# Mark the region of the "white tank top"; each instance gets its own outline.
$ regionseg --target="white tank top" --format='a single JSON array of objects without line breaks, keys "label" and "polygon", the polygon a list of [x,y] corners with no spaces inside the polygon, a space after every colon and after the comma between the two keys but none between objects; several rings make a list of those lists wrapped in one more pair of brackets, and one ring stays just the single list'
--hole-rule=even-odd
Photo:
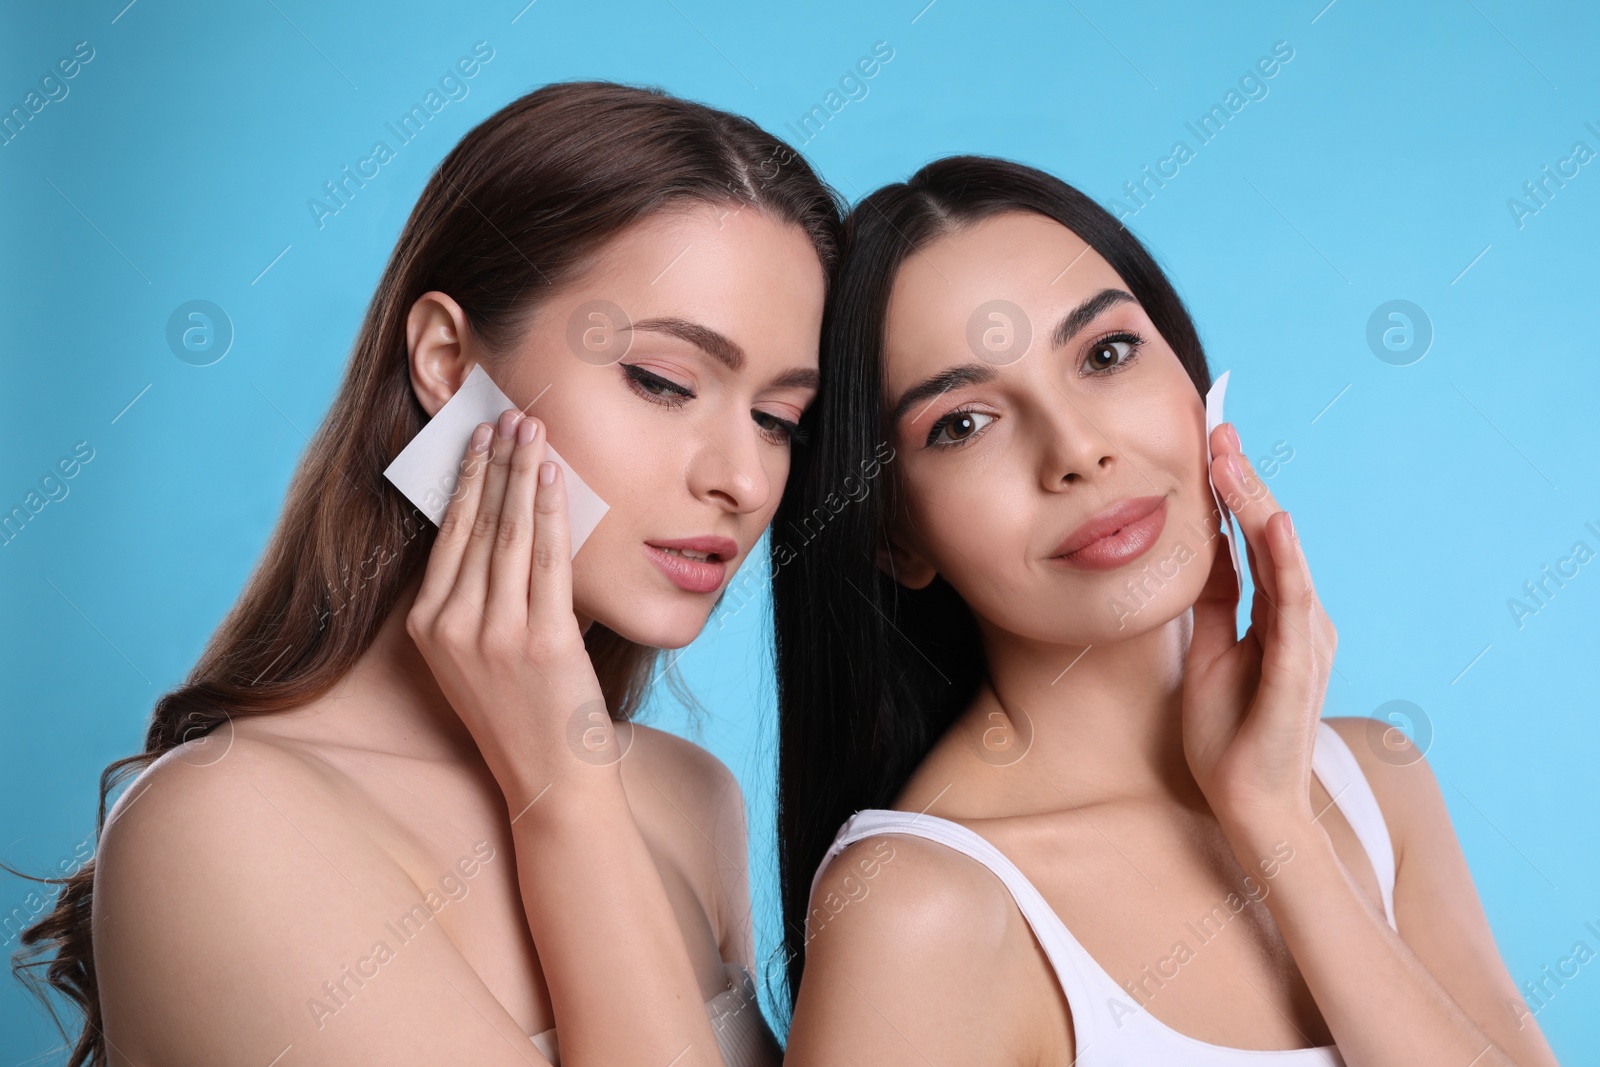
[{"label": "white tank top", "polygon": [[[782,1053],[760,1010],[753,974],[739,962],[724,961],[724,969],[730,987],[707,1002],[706,1009],[711,1019],[713,1032],[726,1067],[780,1067]],[[555,1027],[531,1037],[534,1045],[554,1067],[559,1067],[560,1059]]]},{"label": "white tank top", "polygon": [[[1029,879],[987,839],[961,824],[935,816],[887,809],[864,809],[845,822],[813,878],[812,895],[828,862],[851,843],[884,833],[911,834],[946,845],[983,864],[1004,882],[1047,956],[1070,1008],[1077,1049],[1076,1067],[1120,1067],[1124,1065],[1173,1064],[1218,1067],[1341,1067],[1345,1063],[1334,1045],[1286,1050],[1247,1050],[1200,1041],[1169,1028],[1141,1007],[1081,946]],[[1393,897],[1395,861],[1387,828],[1373,793],[1352,752],[1332,727],[1321,721],[1313,753],[1313,770],[1353,829],[1375,870],[1388,923],[1394,928]]]}]

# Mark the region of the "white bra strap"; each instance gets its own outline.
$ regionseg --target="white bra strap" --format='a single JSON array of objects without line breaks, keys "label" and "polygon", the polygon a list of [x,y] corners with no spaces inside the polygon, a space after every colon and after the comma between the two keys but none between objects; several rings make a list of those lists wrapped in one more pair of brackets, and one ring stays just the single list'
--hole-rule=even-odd
[{"label": "white bra strap", "polygon": [[829,861],[850,844],[871,836],[889,833],[909,834],[940,843],[964,854],[986,867],[1003,882],[1045,953],[1073,1012],[1073,1023],[1079,1048],[1087,1050],[1100,1032],[1101,1004],[1116,1000],[1132,1011],[1126,995],[1083,949],[1036,888],[1013,862],[983,836],[957,822],[930,815],[886,809],[863,809],[846,821],[812,879],[812,896]]},{"label": "white bra strap", "polygon": [[1320,721],[1313,755],[1313,770],[1351,826],[1373,866],[1381,893],[1387,922],[1395,928],[1393,893],[1396,876],[1396,867],[1392,843],[1385,820],[1371,787],[1349,747],[1335,729],[1325,721]]}]

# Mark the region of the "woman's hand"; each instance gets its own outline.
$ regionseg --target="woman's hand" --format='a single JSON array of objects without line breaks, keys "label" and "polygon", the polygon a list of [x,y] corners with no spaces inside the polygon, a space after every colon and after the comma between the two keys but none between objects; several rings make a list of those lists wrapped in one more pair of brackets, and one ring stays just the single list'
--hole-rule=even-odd
[{"label": "woman's hand", "polygon": [[678,921],[655,860],[635,821],[621,778],[620,750],[572,603],[568,517],[561,469],[546,459],[545,427],[513,409],[501,414],[491,453],[488,424],[476,428],[456,492],[439,532],[406,626],[450,702],[471,733],[507,800],[524,911],[556,1017],[561,1063],[573,1066],[712,1067],[721,1057]]},{"label": "woman's hand", "polygon": [[601,743],[615,743],[599,685],[572,605],[569,531],[564,483],[559,465],[545,460],[546,433],[539,420],[508,408],[496,426],[480,423],[469,443],[457,487],[430,554],[422,585],[406,620],[407,630],[500,784],[514,818],[555,780],[616,761],[574,759],[568,748],[569,723],[591,708],[593,724],[605,732]]},{"label": "woman's hand", "polygon": [[1236,612],[1241,589],[1233,574],[1226,545],[1218,543],[1210,576],[1194,608],[1193,636],[1187,657],[1183,695],[1184,750],[1192,773],[1225,828],[1247,828],[1271,822],[1310,820],[1311,755],[1337,641],[1335,630],[1316,594],[1305,557],[1290,520],[1251,468],[1231,423],[1213,429],[1210,475],[1223,501],[1242,526],[1254,588],[1249,629],[1241,640],[1236,638]]},{"label": "woman's hand", "polygon": [[[1210,477],[1243,530],[1255,590],[1248,632],[1235,640],[1239,590],[1225,545],[1218,544],[1208,581],[1196,603],[1183,689],[1183,738],[1187,761],[1245,872],[1260,870],[1275,881],[1264,903],[1349,1067],[1397,1063],[1484,1067],[1556,1062],[1536,1028],[1527,1031],[1502,1007],[1516,990],[1497,955],[1436,785],[1407,776],[1410,796],[1383,816],[1416,842],[1395,884],[1395,910],[1404,941],[1357,883],[1310,808],[1311,761],[1337,636],[1313,588],[1308,566],[1289,519],[1243,457],[1234,428],[1225,422],[1212,432]],[[1293,863],[1270,869],[1264,859],[1291,842]],[[1384,790],[1400,790],[1399,780],[1385,780]]]}]

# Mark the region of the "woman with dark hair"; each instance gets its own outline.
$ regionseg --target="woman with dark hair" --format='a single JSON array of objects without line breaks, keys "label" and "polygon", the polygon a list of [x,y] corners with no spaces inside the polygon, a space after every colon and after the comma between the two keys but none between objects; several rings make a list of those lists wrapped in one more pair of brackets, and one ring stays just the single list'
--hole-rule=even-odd
[{"label": "woman with dark hair", "polygon": [[[792,1011],[788,1064],[907,1064],[1550,1064],[1555,1062],[1500,959],[1436,783],[1420,753],[1399,735],[1369,745],[1364,718],[1319,719],[1336,641],[1290,521],[1252,471],[1231,425],[1205,429],[1211,377],[1195,328],[1172,286],[1138,240],[1092,200],[1048,174],[1003,160],[954,156],[872,194],[851,212],[824,323],[824,386],[808,417],[819,429],[794,468],[774,528],[809,528],[808,544],[774,574],[780,725],[780,854]],[[1235,630],[1240,590],[1213,491],[1240,522],[1255,590],[1247,634]],[[885,463],[881,489],[857,494],[847,487],[869,457]]]},{"label": "woman with dark hair", "polygon": [[[791,149],[747,120],[650,89],[585,81],[547,86],[511,103],[468,133],[435,170],[399,238],[355,343],[342,386],[296,471],[281,519],[250,582],[185,682],[157,703],[144,749],[103,774],[97,857],[64,883],[56,908],[26,932],[21,974],[37,969],[85,1014],[69,1064],[601,1064],[752,1065],[777,1062],[777,1046],[750,997],[753,957],[742,796],[728,769],[706,751],[658,730],[626,726],[656,677],[659,650],[689,644],[769,522],[788,472],[791,440],[817,386],[820,319],[837,240],[838,200]],[[439,532],[385,479],[384,470],[480,366],[516,406],[478,430]],[[546,457],[548,441],[610,508],[573,559],[569,552],[564,475]],[[107,794],[133,768],[142,772],[106,815]]]}]

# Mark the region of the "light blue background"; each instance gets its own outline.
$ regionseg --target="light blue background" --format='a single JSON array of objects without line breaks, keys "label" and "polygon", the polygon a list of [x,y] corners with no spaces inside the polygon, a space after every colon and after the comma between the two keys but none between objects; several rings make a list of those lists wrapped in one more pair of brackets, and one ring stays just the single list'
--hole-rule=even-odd
[{"label": "light blue background", "polygon": [[[6,352],[0,391],[0,512],[19,504],[51,465],[87,439],[95,457],[1,554],[0,858],[38,871],[68,860],[93,826],[95,781],[104,763],[138,749],[154,698],[181,680],[255,564],[308,435],[325,413],[384,259],[431,168],[469,127],[516,96],[548,81],[590,76],[653,84],[748,115],[782,136],[881,40],[894,58],[801,149],[851,201],[943,153],[990,152],[1045,167],[1108,204],[1183,137],[1196,154],[1129,222],[1175,278],[1218,370],[1233,369],[1228,408],[1252,457],[1294,449],[1269,483],[1296,518],[1341,643],[1327,714],[1370,714],[1393,698],[1425,709],[1435,769],[1507,965],[1518,983],[1539,977],[1600,926],[1595,705],[1600,563],[1589,563],[1519,629],[1506,603],[1581,540],[1600,551],[1596,421],[1596,238],[1600,231],[1600,162],[1589,163],[1519,228],[1507,202],[1581,140],[1600,151],[1600,19],[1592,5],[1468,0],[1383,5],[1375,2],[978,4],[969,0],[769,5],[706,2],[319,5],[302,0],[240,2],[10,4],[0,15],[0,108],[10,110],[81,39],[96,56],[0,155],[0,312]],[[766,599],[718,619],[680,662],[709,713],[699,737],[740,775],[749,798],[758,953],[772,952],[777,930],[772,827],[773,707]],[[480,39],[496,50],[461,101],[452,102],[320,231],[305,204]],[[1537,1019],[1565,1064],[1600,1063],[1600,962],[1590,962],[1551,997]],[[203,368],[177,360],[164,341],[168,315],[193,298],[222,305],[237,334],[225,359]],[[1365,341],[1369,315],[1392,298],[1421,305],[1435,334],[1425,359],[1405,367],[1380,361]],[[3,1063],[53,1063],[51,1030],[18,986],[0,989]],[[1280,40],[1295,54],[1209,145],[1185,130]],[[29,885],[0,877],[0,915],[24,904]],[[688,730],[680,710],[664,707],[654,721]]]}]

